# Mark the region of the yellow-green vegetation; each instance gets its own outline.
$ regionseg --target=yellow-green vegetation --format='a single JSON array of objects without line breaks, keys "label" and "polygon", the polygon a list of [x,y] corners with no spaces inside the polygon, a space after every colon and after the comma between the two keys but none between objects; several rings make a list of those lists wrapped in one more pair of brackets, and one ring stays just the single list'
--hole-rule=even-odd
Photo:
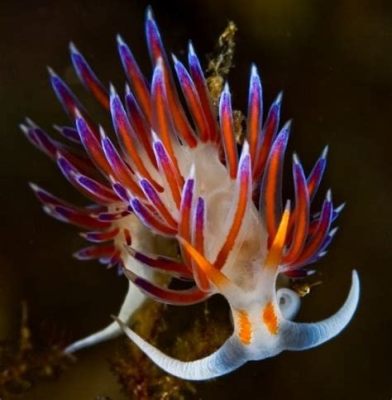
[{"label": "yellow-green vegetation", "polygon": [[218,105],[221,92],[222,92],[224,83],[233,65],[233,61],[235,49],[235,35],[237,31],[236,25],[231,21],[229,21],[227,26],[219,37],[214,53],[210,55],[207,70],[207,83],[213,104],[216,106]]},{"label": "yellow-green vegetation", "polygon": [[37,382],[44,379],[51,379],[57,377],[69,364],[73,360],[70,356],[63,353],[62,347],[56,339],[52,337],[52,343],[40,343],[36,341],[29,327],[27,304],[23,302],[22,307],[21,325],[19,332],[19,336],[16,342],[4,342],[0,344],[0,400],[12,399],[16,396],[28,390]]},{"label": "yellow-green vegetation", "polygon": [[[219,100],[225,82],[230,72],[234,65],[233,63],[236,43],[235,42],[235,37],[237,30],[235,23],[231,21],[229,21],[225,29],[219,37],[217,43],[215,51],[209,56],[209,60],[206,72],[208,89],[211,97],[212,103],[215,108],[218,108]],[[245,136],[244,123],[245,125],[245,118],[243,114],[240,110],[233,110],[233,126],[236,139],[238,143],[242,144]]]},{"label": "yellow-green vegetation", "polygon": [[[185,361],[201,358],[211,353],[221,345],[230,333],[230,322],[222,317],[222,313],[214,306],[210,312],[207,304],[194,306],[190,312],[183,308],[167,307],[155,302],[147,302],[135,315],[132,322],[132,327],[143,337],[166,353]],[[112,369],[129,398],[141,400],[176,400],[199,399],[195,386],[191,383],[168,375],[154,364],[139,350],[129,341],[124,342],[125,351],[122,350],[112,362]],[[189,314],[193,317],[190,322]]]}]

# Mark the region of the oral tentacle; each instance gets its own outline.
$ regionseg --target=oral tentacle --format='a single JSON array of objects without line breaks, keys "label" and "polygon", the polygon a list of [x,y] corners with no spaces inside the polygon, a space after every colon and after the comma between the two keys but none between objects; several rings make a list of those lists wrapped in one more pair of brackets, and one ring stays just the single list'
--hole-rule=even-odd
[{"label": "oral tentacle", "polygon": [[120,319],[115,319],[128,338],[136,345],[157,365],[168,373],[182,379],[195,381],[212,379],[226,374],[238,368],[248,360],[242,346],[234,336],[230,337],[217,351],[206,357],[198,360],[186,362],[171,357],[165,354],[147,342],[132,330],[125,325]]},{"label": "oral tentacle", "polygon": [[332,316],[322,321],[315,323],[302,323],[285,321],[282,327],[282,346],[287,350],[297,351],[309,349],[317,346],[331,339],[342,331],[350,321],[355,312],[359,301],[360,287],[359,279],[356,270],[352,271],[352,282],[350,290],[346,300],[342,307]]}]

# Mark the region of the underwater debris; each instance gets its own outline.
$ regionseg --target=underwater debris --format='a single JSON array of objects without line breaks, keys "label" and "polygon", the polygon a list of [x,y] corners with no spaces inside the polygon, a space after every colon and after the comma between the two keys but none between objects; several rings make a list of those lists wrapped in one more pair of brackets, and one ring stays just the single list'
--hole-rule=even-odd
[{"label": "underwater debris", "polygon": [[[209,56],[208,66],[206,70],[206,77],[208,90],[211,98],[212,104],[218,109],[219,100],[227,77],[229,75],[230,69],[234,67],[233,61],[235,52],[235,36],[238,29],[233,21],[229,21],[225,29],[219,37],[217,43],[214,53]],[[237,143],[243,144],[245,137],[245,117],[241,110],[233,110],[233,125],[234,135]]]},{"label": "underwater debris", "polygon": [[[223,90],[224,84],[231,68],[234,66],[233,62],[235,51],[235,36],[238,29],[233,21],[229,21],[225,29],[219,37],[214,53],[209,56],[208,66],[206,70],[206,77],[208,90],[211,98],[212,103],[217,109],[220,97]],[[233,128],[235,138],[238,144],[243,144],[245,137],[245,117],[241,110],[233,110]]]},{"label": "underwater debris", "polygon": [[27,391],[36,383],[41,380],[57,378],[66,368],[74,358],[63,352],[62,347],[60,343],[39,343],[41,340],[35,340],[30,328],[28,318],[28,309],[27,304],[23,301],[21,313],[21,324],[19,334],[18,343],[4,342],[0,344],[0,400],[11,399]]},{"label": "underwater debris", "polygon": [[217,107],[219,103],[220,96],[223,90],[224,84],[231,68],[234,66],[233,61],[235,50],[235,35],[238,29],[233,21],[229,21],[223,33],[219,36],[215,52],[209,56],[208,66],[206,71],[207,75],[207,84],[211,97],[212,103]]},{"label": "underwater debris", "polygon": [[318,286],[322,284],[322,281],[308,282],[297,281],[293,280],[290,285],[291,289],[295,291],[300,297],[304,297],[310,294],[311,290],[314,286]]}]

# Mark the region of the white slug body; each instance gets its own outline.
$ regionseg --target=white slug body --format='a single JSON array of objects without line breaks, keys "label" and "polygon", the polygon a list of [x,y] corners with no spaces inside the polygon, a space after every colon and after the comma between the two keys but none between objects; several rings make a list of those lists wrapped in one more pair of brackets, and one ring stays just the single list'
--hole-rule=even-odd
[{"label": "white slug body", "polygon": [[[313,201],[325,169],[327,147],[307,176],[298,158],[294,153],[292,167],[294,186],[293,200],[282,206],[282,181],[284,157],[290,132],[290,121],[279,130],[281,95],[272,104],[264,120],[261,81],[255,66],[251,68],[246,135],[242,145],[236,142],[230,90],[227,83],[221,94],[217,111],[212,105],[203,72],[193,47],[189,46],[188,69],[173,55],[175,75],[187,107],[180,100],[175,80],[155,22],[149,9],[146,21],[147,42],[154,69],[151,84],[146,82],[128,46],[118,37],[119,52],[129,83],[123,101],[112,86],[109,92],[100,82],[75,46],[71,45],[72,62],[81,80],[110,114],[119,145],[115,145],[101,127],[95,123],[62,80],[51,70],[51,80],[55,93],[74,123],[73,127],[58,127],[59,131],[70,140],[83,146],[88,157],[81,157],[50,137],[30,120],[21,128],[32,143],[56,161],[67,180],[94,202],[92,206],[76,208],[34,185],[32,187],[47,213],[56,218],[92,230],[81,235],[96,244],[81,250],[75,256],[81,259],[98,259],[103,263],[119,266],[129,280],[129,290],[116,322],[95,334],[70,345],[66,350],[73,352],[116,336],[122,331],[163,370],[184,379],[201,380],[214,378],[232,371],[248,361],[272,357],[285,350],[302,350],[317,346],[337,335],[352,318],[359,300],[359,278],[354,270],[348,299],[336,314],[320,322],[306,324],[293,321],[300,307],[299,295],[287,288],[276,288],[276,281],[280,273],[299,280],[313,272],[306,267],[324,256],[337,228],[330,228],[344,206],[333,207],[331,192],[327,191],[320,213],[313,213]],[[190,362],[176,360],[162,353],[125,325],[147,296],[165,303],[185,306],[200,302],[217,293],[223,295],[229,303],[234,323],[232,336],[216,352],[205,358]],[[190,289],[175,290],[159,284],[154,280],[155,270],[174,278],[194,281]],[[169,247],[178,251],[172,258]]]}]

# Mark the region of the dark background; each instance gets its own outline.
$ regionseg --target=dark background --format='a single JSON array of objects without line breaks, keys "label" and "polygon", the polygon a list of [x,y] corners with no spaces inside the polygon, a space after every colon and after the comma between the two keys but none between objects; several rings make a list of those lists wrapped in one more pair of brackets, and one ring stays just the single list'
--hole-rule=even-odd
[{"label": "dark background", "polygon": [[[229,18],[239,27],[235,65],[230,78],[236,108],[245,109],[250,62],[256,62],[262,73],[266,103],[270,103],[279,90],[284,89],[283,118],[294,118],[294,130],[289,151],[297,150],[308,171],[326,143],[330,145],[329,166],[323,191],[331,184],[336,202],[347,201],[347,206],[339,222],[341,228],[326,258],[318,265],[323,283],[304,300],[300,320],[319,320],[335,311],[346,296],[352,268],[358,268],[362,284],[362,294],[359,309],[349,327],[337,338],[319,348],[306,352],[283,354],[273,359],[249,364],[227,377],[198,385],[201,398],[250,399],[390,399],[392,395],[391,343],[392,339],[391,312],[391,178],[390,157],[392,101],[392,2],[367,0],[315,1],[308,0],[195,1],[149,1],[153,8],[167,48],[184,60],[187,41],[191,37],[200,56],[210,52]],[[115,46],[115,36],[119,31],[129,43],[149,76],[150,68],[144,42],[143,24],[146,1],[41,1],[0,3],[0,92],[1,178],[0,338],[15,337],[18,325],[21,299],[27,300],[33,325],[47,324],[68,332],[73,338],[80,337],[104,325],[119,306],[126,283],[99,265],[77,262],[69,256],[82,242],[73,229],[45,216],[27,186],[27,181],[33,181],[68,199],[79,198],[48,159],[29,145],[16,126],[27,114],[48,130],[53,122],[67,122],[47,82],[46,64],[50,65],[71,84],[77,93],[84,94],[71,69],[67,47],[70,40],[75,41],[105,83],[112,81],[121,88],[124,81]],[[56,382],[39,384],[25,399],[94,399],[97,394],[106,394],[117,400],[123,399],[115,379],[108,370],[107,358],[119,347],[117,341],[80,353],[79,361]]]}]

